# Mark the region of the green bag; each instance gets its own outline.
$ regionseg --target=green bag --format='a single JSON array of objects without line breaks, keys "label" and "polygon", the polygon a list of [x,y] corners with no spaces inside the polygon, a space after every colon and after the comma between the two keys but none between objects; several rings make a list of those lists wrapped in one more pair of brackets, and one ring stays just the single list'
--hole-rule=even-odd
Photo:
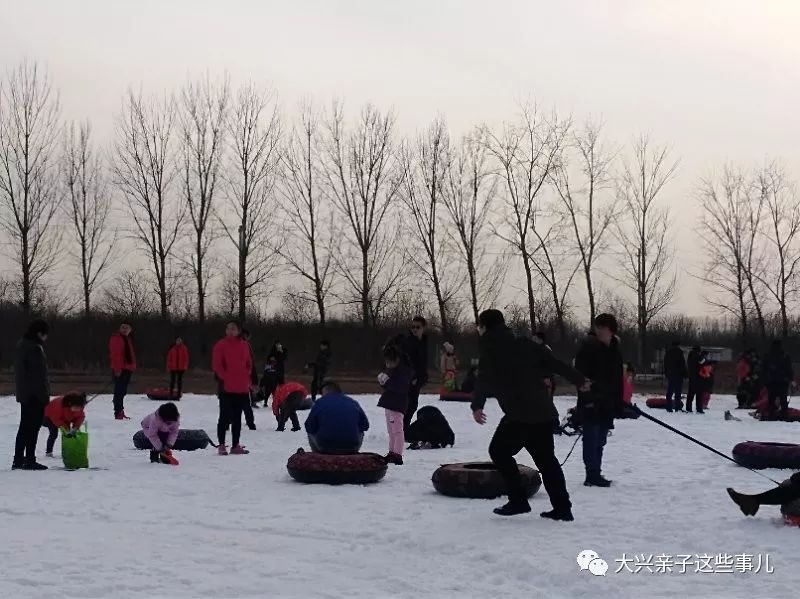
[{"label": "green bag", "polygon": [[71,470],[89,467],[88,454],[88,443],[89,439],[88,430],[84,422],[83,430],[79,430],[72,436],[66,434],[62,428],[61,435],[62,442],[61,445],[62,457],[65,468]]}]

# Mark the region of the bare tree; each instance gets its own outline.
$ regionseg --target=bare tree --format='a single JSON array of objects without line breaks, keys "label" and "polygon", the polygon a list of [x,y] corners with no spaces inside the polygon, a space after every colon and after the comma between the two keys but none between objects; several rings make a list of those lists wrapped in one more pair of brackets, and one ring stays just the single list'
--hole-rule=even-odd
[{"label": "bare tree", "polygon": [[327,192],[352,234],[349,248],[344,250],[336,259],[337,267],[347,285],[345,303],[359,306],[363,326],[374,326],[396,293],[404,274],[395,251],[397,244],[397,230],[389,230],[388,216],[397,199],[402,181],[402,175],[394,140],[395,117],[392,113],[382,114],[370,104],[362,108],[357,126],[351,131],[345,131],[343,112],[340,104],[335,103],[327,121],[326,158],[326,174]]},{"label": "bare tree", "polygon": [[224,231],[236,249],[237,263],[238,316],[241,321],[246,320],[249,301],[259,289],[274,273],[278,266],[275,244],[276,229],[274,188],[279,161],[279,145],[281,133],[281,123],[275,94],[272,90],[259,88],[252,82],[239,88],[228,118],[228,129],[232,146],[232,163],[226,175],[228,182],[228,212],[232,218],[220,217]]},{"label": "bare tree", "polygon": [[174,252],[183,216],[183,203],[172,185],[176,174],[173,141],[176,106],[173,98],[145,100],[131,90],[126,96],[121,114],[117,121],[114,168],[115,182],[124,194],[133,224],[133,236],[150,261],[159,300],[161,317],[168,320],[174,274],[173,267]]},{"label": "bare tree", "polygon": [[708,303],[735,317],[742,337],[749,336],[749,315],[755,310],[762,336],[766,335],[760,295],[757,290],[760,284],[762,262],[756,259],[756,244],[764,201],[761,194],[751,194],[751,184],[746,175],[732,166],[726,166],[720,174],[702,179],[697,194],[702,213],[700,229],[706,253],[706,267],[702,279],[715,291],[715,295],[705,299]]},{"label": "bare tree", "polygon": [[[334,230],[332,209],[325,206],[322,185],[324,178],[319,116],[310,102],[301,106],[300,122],[294,129],[287,143],[282,162],[281,192],[284,199],[283,207],[287,221],[287,228],[292,231],[291,238],[280,244],[280,252],[292,270],[302,278],[306,284],[303,288],[291,290],[290,296],[295,304],[303,301],[315,305],[321,326],[325,326],[327,315],[326,301],[334,280],[333,274]],[[300,308],[293,308],[294,313]]]},{"label": "bare tree", "polygon": [[424,276],[432,287],[438,308],[441,329],[445,334],[450,330],[449,313],[454,311],[457,292],[461,282],[456,263],[452,258],[443,229],[442,214],[447,180],[451,157],[449,134],[444,120],[439,118],[417,139],[413,147],[406,147],[403,153],[404,182],[400,196],[410,217],[408,224],[410,236],[414,241],[412,250],[408,254],[408,258]]},{"label": "bare tree", "polygon": [[91,312],[91,300],[93,291],[110,264],[117,234],[110,226],[109,219],[112,203],[112,197],[105,180],[102,159],[96,152],[91,141],[91,127],[88,121],[77,126],[72,122],[65,134],[61,165],[62,186],[68,201],[66,206],[69,219],[72,225],[75,247],[71,252],[76,260],[80,274],[84,314],[88,316]]},{"label": "bare tree", "polygon": [[152,283],[147,272],[126,269],[111,280],[109,285],[103,289],[102,307],[107,313],[125,315],[131,317],[141,317],[156,313],[157,306],[152,293]]},{"label": "bare tree", "polygon": [[179,111],[181,144],[181,175],[184,195],[193,230],[190,256],[187,262],[194,279],[197,296],[196,304],[198,320],[201,324],[205,322],[209,280],[211,275],[208,259],[209,252],[216,237],[212,216],[222,160],[225,148],[226,121],[231,89],[227,77],[220,83],[215,84],[207,77],[201,80],[187,83],[182,91]]},{"label": "bare tree", "polygon": [[516,123],[506,124],[499,134],[489,133],[489,147],[499,166],[499,174],[506,189],[502,196],[505,206],[502,227],[496,230],[496,234],[513,248],[521,257],[525,274],[530,324],[532,328],[536,328],[536,299],[534,285],[535,265],[531,262],[534,221],[541,208],[543,191],[553,172],[570,127],[570,122],[560,121],[555,113],[546,116],[541,114],[535,106],[522,105],[520,118]]},{"label": "bare tree", "polygon": [[0,225],[10,238],[14,261],[19,268],[19,282],[21,306],[26,314],[30,314],[36,288],[57,263],[61,235],[53,226],[62,196],[57,192],[58,168],[56,153],[60,134],[60,114],[58,94],[53,91],[49,77],[36,63],[24,62],[8,72],[0,88]]},{"label": "bare tree", "polygon": [[761,281],[777,304],[781,335],[785,339],[789,334],[789,309],[796,301],[800,291],[800,203],[793,182],[789,181],[784,169],[780,164],[773,162],[757,173],[756,182],[760,196],[763,200],[766,214],[762,232],[770,247],[767,271],[761,277]]},{"label": "bare tree", "polygon": [[658,205],[658,200],[663,189],[676,172],[678,161],[671,161],[667,147],[654,147],[647,136],[643,135],[634,141],[632,162],[626,162],[620,178],[618,191],[625,219],[618,225],[617,232],[624,257],[622,283],[634,292],[636,299],[638,346],[638,363],[642,365],[646,357],[648,325],[674,298],[675,276],[670,274],[673,256],[670,237],[670,221],[668,209]]},{"label": "bare tree", "polygon": [[489,242],[486,235],[492,208],[496,196],[498,179],[490,172],[486,135],[485,131],[478,129],[469,136],[463,138],[459,146],[452,151],[442,196],[442,200],[451,220],[453,228],[451,235],[465,266],[469,288],[469,295],[473,319],[477,322],[480,310],[498,299],[503,280],[507,271],[507,262],[504,255],[492,260],[489,251]]},{"label": "bare tree", "polygon": [[615,193],[605,193],[612,189],[611,165],[615,154],[602,143],[602,123],[588,120],[580,131],[573,134],[571,142],[564,150],[554,170],[552,181],[560,203],[560,211],[565,216],[577,249],[584,278],[589,306],[589,323],[593,322],[597,312],[596,292],[593,280],[594,268],[608,246],[607,233],[619,213]]}]

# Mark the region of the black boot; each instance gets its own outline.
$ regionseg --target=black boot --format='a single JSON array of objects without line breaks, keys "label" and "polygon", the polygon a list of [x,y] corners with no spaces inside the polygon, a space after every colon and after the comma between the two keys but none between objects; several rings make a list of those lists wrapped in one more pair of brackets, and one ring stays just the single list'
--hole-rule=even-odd
[{"label": "black boot", "polygon": [[12,465],[12,470],[24,469],[24,459],[15,457],[13,460]]},{"label": "black boot", "polygon": [[150,452],[150,462],[153,463],[159,463],[160,461],[160,456],[158,451],[152,450]]},{"label": "black boot", "polygon": [[588,473],[583,486],[593,486],[606,488],[612,486],[612,481],[605,478],[601,475],[588,475]]},{"label": "black boot", "polygon": [[737,504],[745,516],[755,516],[760,506],[758,502],[753,497],[738,493],[731,488],[727,488],[727,491],[732,500]]},{"label": "black boot", "polygon": [[571,509],[567,508],[568,509],[554,509],[550,511],[540,513],[540,517],[553,520],[560,521],[573,521],[574,519]]},{"label": "black boot", "polygon": [[512,516],[531,512],[530,506],[527,500],[511,500],[503,506],[493,510],[494,513],[501,516]]},{"label": "black boot", "polygon": [[36,471],[48,470],[48,467],[44,465],[37,462],[35,458],[27,459],[21,469],[27,470]]}]

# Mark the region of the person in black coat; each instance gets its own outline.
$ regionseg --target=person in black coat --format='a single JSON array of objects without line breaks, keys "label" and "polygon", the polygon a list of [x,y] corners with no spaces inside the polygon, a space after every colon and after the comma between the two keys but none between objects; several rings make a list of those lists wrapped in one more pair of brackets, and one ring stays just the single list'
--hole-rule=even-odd
[{"label": "person in black coat", "polygon": [[427,322],[422,316],[415,316],[412,321],[410,333],[402,338],[401,348],[408,360],[413,371],[413,377],[409,393],[407,409],[404,416],[404,431],[408,428],[418,407],[420,391],[428,381],[428,340],[426,332]]},{"label": "person in black coat", "polygon": [[681,410],[681,405],[683,382],[687,375],[687,367],[683,351],[680,346],[680,341],[675,339],[670,348],[666,350],[664,357],[664,373],[667,383],[666,398],[667,402],[666,411],[671,412]]},{"label": "person in black coat", "polygon": [[691,412],[692,401],[695,400],[702,402],[700,395],[701,382],[699,378],[700,361],[702,352],[701,346],[694,345],[688,354],[686,363],[687,367],[688,386],[686,398],[686,411]]},{"label": "person in black coat", "polygon": [[762,363],[761,380],[768,393],[768,418],[784,417],[788,409],[788,400],[789,388],[793,381],[794,375],[790,357],[784,352],[781,341],[776,339],[772,343],[771,347]]},{"label": "person in black coat", "polygon": [[585,486],[609,487],[612,482],[602,476],[602,460],[604,447],[615,417],[622,414],[624,409],[623,392],[623,360],[619,347],[619,341],[616,335],[618,326],[615,316],[608,314],[599,314],[594,321],[593,334],[589,335],[580,348],[575,359],[575,368],[584,376],[591,381],[591,389],[578,393],[578,408],[582,422],[583,459],[586,471]]},{"label": "person in black coat", "polygon": [[315,402],[318,395],[327,376],[330,365],[331,357],[331,353],[330,342],[326,340],[322,340],[316,357],[314,361],[307,364],[306,367],[312,369],[311,396],[312,402]]},{"label": "person in black coat", "polygon": [[35,453],[40,429],[44,418],[44,410],[50,399],[50,389],[47,360],[43,345],[47,338],[49,331],[47,323],[41,320],[34,320],[29,326],[27,331],[17,344],[15,360],[15,385],[16,399],[20,406],[20,421],[16,439],[12,469],[39,470],[46,470],[47,467],[37,462]]},{"label": "person in black coat", "polygon": [[276,369],[275,374],[277,382],[277,385],[285,384],[285,380],[286,362],[288,358],[288,351],[279,340],[276,340],[267,356],[268,363],[272,357],[275,359],[275,363]]},{"label": "person in black coat", "polygon": [[487,397],[496,397],[504,415],[497,427],[489,447],[490,457],[506,482],[509,500],[507,504],[494,510],[499,515],[508,516],[530,512],[530,507],[514,456],[524,448],[532,457],[539,471],[553,507],[551,511],[540,513],[543,518],[569,521],[573,520],[570,500],[561,466],[555,456],[552,423],[557,414],[553,401],[544,381],[549,374],[557,373],[577,386],[586,386],[585,378],[575,369],[558,359],[540,341],[516,337],[506,325],[503,314],[492,308],[481,313],[479,317],[479,369],[472,403],[473,417],[478,424],[485,424],[486,418],[483,410]]}]

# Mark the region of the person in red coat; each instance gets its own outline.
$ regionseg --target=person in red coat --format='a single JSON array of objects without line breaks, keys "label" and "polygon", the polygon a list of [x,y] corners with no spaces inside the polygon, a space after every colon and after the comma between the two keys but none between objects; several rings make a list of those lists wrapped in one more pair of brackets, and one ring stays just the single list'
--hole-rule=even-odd
[{"label": "person in red coat", "polygon": [[124,399],[127,393],[131,378],[136,369],[136,356],[133,342],[131,338],[132,326],[128,323],[122,323],[118,331],[112,335],[109,341],[109,349],[110,361],[113,377],[113,400],[115,420],[124,420],[129,419],[124,413]]},{"label": "person in red coat", "polygon": [[177,398],[182,397],[183,377],[189,366],[189,350],[179,335],[167,353],[167,369],[170,373],[170,396],[172,396],[177,384]]},{"label": "person in red coat", "polygon": [[273,399],[272,410],[278,422],[278,426],[277,431],[284,431],[287,420],[291,420],[292,424],[292,431],[295,432],[301,429],[296,412],[302,401],[307,397],[308,393],[305,387],[301,383],[289,381],[278,386],[273,395]]},{"label": "person in red coat", "polygon": [[249,454],[240,443],[243,412],[250,399],[252,364],[252,355],[249,343],[241,337],[241,329],[237,321],[229,321],[226,326],[226,336],[216,343],[212,352],[212,367],[219,383],[220,395],[219,393],[220,411],[217,429],[220,455],[227,455],[226,432],[230,425],[232,440],[231,454]]},{"label": "person in red coat", "polygon": [[53,457],[53,450],[60,428],[67,434],[74,434],[81,426],[85,419],[85,408],[87,401],[86,394],[73,391],[55,398],[48,403],[44,412],[44,424],[48,429],[49,433],[46,448],[46,457]]}]

